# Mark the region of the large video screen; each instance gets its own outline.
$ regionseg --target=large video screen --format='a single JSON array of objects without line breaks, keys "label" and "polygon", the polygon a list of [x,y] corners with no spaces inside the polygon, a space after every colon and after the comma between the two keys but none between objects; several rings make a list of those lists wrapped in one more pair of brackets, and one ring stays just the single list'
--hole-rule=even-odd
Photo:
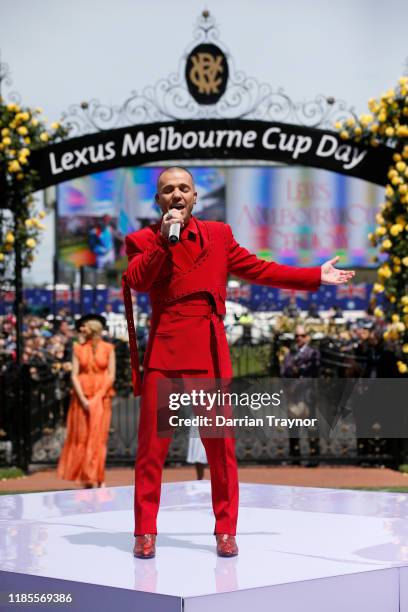
[{"label": "large video screen", "polygon": [[[336,254],[341,255],[341,264],[349,266],[373,266],[372,258],[377,251],[368,243],[367,234],[375,228],[375,215],[384,196],[384,189],[367,182],[322,170],[299,167],[236,167],[223,168],[195,167],[190,169],[194,177],[198,194],[198,201],[195,213],[198,218],[225,221],[230,224],[238,242],[261,257],[293,265],[319,265],[327,258]],[[94,266],[100,269],[111,268],[119,270],[125,268],[124,236],[160,218],[160,211],[154,200],[157,178],[162,168],[122,168],[78,179],[61,184],[58,189],[58,242],[60,259],[75,266]]]},{"label": "large video screen", "polygon": [[[58,188],[58,247],[60,259],[76,267],[87,266],[94,266],[99,269],[111,268],[120,270],[126,267],[126,258],[124,248],[124,239],[126,235],[160,218],[160,208],[155,204],[156,183],[162,168],[122,168],[77,179],[61,184]],[[194,175],[198,197],[196,209],[197,217],[225,221],[225,178],[223,169],[203,168],[195,168]]]}]

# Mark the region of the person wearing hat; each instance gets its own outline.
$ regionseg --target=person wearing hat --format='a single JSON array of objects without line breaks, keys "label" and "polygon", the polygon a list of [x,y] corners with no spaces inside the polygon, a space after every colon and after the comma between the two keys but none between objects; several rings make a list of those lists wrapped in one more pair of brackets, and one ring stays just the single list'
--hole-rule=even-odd
[{"label": "person wearing hat", "polygon": [[115,354],[113,345],[101,339],[101,335],[105,325],[105,319],[100,315],[91,313],[81,317],[75,324],[84,342],[74,344],[72,366],[72,378],[73,390],[67,418],[67,437],[58,463],[57,474],[60,478],[82,483],[85,487],[104,486],[107,444],[111,415],[111,408],[115,375]]}]

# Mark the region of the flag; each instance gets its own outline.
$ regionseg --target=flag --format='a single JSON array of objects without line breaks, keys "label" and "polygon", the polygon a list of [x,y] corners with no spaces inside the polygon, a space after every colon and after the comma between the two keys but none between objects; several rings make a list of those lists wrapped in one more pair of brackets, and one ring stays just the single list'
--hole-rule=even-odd
[{"label": "flag", "polygon": [[366,299],[367,291],[366,285],[363,283],[359,284],[342,285],[337,287],[336,296],[337,299],[343,299],[347,298],[348,299],[353,298]]}]

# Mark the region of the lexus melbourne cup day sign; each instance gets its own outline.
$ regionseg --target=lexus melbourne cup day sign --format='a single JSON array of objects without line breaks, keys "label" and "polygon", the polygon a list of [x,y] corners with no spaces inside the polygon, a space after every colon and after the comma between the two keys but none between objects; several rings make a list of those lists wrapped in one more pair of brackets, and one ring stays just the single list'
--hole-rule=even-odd
[{"label": "lexus melbourne cup day sign", "polygon": [[335,133],[294,125],[235,119],[209,119],[150,124],[99,132],[70,140],[34,152],[31,159],[32,167],[39,172],[39,188],[96,172],[123,166],[135,166],[147,163],[169,160],[212,159],[260,160],[317,167],[361,178],[382,185],[386,183],[386,172],[392,158],[392,151],[384,147],[373,149],[342,141]]}]

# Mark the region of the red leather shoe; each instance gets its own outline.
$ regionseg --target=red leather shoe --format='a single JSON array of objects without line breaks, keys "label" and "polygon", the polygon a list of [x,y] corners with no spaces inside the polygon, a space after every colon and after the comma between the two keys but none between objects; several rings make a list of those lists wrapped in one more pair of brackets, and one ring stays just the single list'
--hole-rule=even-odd
[{"label": "red leather shoe", "polygon": [[133,551],[134,557],[142,559],[147,559],[154,558],[156,553],[155,546],[156,538],[156,534],[145,534],[140,536],[136,536],[136,539]]},{"label": "red leather shoe", "polygon": [[217,548],[217,555],[221,557],[233,557],[238,555],[238,547],[236,543],[235,536],[227,534],[216,534]]}]

